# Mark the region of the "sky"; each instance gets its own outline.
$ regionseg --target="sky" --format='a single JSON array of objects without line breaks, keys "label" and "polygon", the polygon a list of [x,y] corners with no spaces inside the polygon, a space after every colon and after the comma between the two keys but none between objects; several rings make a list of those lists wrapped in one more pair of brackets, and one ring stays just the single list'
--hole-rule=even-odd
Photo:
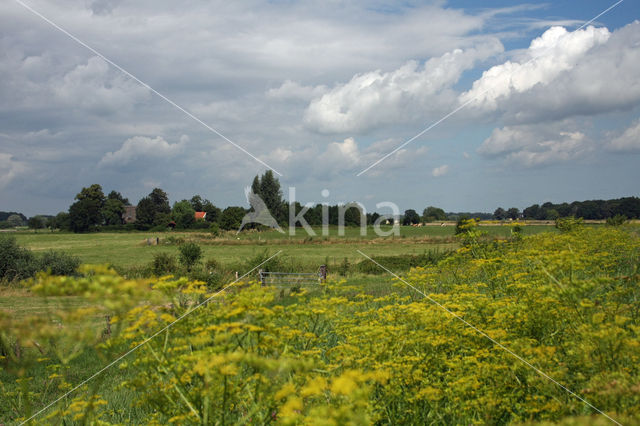
[{"label": "sky", "polygon": [[269,167],[277,173],[287,199],[292,186],[299,202],[361,202],[372,212],[380,202],[393,202],[403,210],[437,206],[449,211],[492,211],[499,207],[525,207],[537,203],[640,196],[640,1],[625,0],[585,26],[616,1],[557,1],[546,3],[518,3],[511,1],[263,1],[69,0],[63,3],[40,0],[6,0],[0,6],[0,210],[49,215],[66,210],[81,189],[97,182],[107,192],[115,189],[135,203],[157,186],[167,191],[172,202],[199,194],[221,207],[232,205],[248,206],[243,189]]}]

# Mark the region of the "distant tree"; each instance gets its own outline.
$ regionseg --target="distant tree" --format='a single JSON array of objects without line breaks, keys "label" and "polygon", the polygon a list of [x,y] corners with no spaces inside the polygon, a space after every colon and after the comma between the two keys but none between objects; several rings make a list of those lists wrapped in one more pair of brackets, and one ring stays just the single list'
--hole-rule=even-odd
[{"label": "distant tree", "polygon": [[[194,195],[189,202],[194,211],[205,211],[204,208],[204,202],[201,196],[199,195]],[[175,204],[174,207],[175,209]]]},{"label": "distant tree", "polygon": [[136,210],[136,223],[137,227],[142,229],[150,227],[153,225],[156,213],[155,206],[151,198],[147,196],[148,197],[144,197],[138,202]]},{"label": "distant tree", "polygon": [[181,229],[186,229],[190,227],[195,221],[195,211],[190,202],[186,200],[182,200],[182,201],[174,203],[172,211],[172,219],[176,222],[176,226]]},{"label": "distant tree", "polygon": [[226,207],[222,212],[220,220],[220,228],[227,230],[235,230],[239,229],[243,218],[246,213],[245,209],[241,207]]},{"label": "distant tree", "polygon": [[431,206],[428,207],[423,210],[423,220],[426,222],[443,221],[447,220],[447,216],[443,209]]},{"label": "distant tree", "polygon": [[507,213],[503,208],[499,207],[494,211],[493,216],[493,218],[497,220],[502,220],[506,219],[507,215]]},{"label": "distant tree", "polygon": [[205,200],[202,211],[206,211],[205,221],[212,223],[217,223],[220,221],[220,217],[222,212],[221,209],[212,204],[209,200]]},{"label": "distant tree", "polygon": [[514,220],[519,218],[520,216],[520,212],[518,208],[512,207],[507,210],[506,215],[509,218]]},{"label": "distant tree", "polygon": [[45,220],[40,216],[34,216],[28,219],[28,227],[35,230],[44,228],[45,226]]},{"label": "distant tree", "polygon": [[112,190],[107,196],[108,201],[109,200],[118,200],[125,206],[131,205],[128,199],[124,197],[123,197],[121,193],[114,190]]},{"label": "distant tree", "polygon": [[71,205],[69,209],[71,230],[75,232],[86,232],[98,225],[102,224],[103,219],[101,212],[105,202],[105,197],[101,186],[96,183],[86,188],[82,188],[75,198],[77,201]]},{"label": "distant tree", "polygon": [[528,207],[523,210],[523,217],[530,220],[537,219],[540,213],[540,206],[537,204],[535,204],[529,207]]},{"label": "distant tree", "polygon": [[252,191],[262,199],[273,217],[279,222],[286,221],[287,218],[286,203],[284,202],[279,180],[274,176],[273,171],[267,170],[261,177],[257,176],[254,177],[251,187]]},{"label": "distant tree", "polygon": [[13,227],[21,226],[25,223],[22,217],[16,214],[13,214],[7,217],[6,221]]},{"label": "distant tree", "polygon": [[117,198],[108,198],[105,202],[103,207],[101,211],[105,225],[121,225],[123,221],[122,217],[124,213],[124,202]]},{"label": "distant tree", "polygon": [[403,225],[407,225],[416,224],[420,222],[420,217],[415,210],[411,209],[409,209],[404,212],[403,223]]},{"label": "distant tree", "polygon": [[167,194],[161,188],[154,188],[150,194],[139,201],[136,210],[136,226],[140,229],[147,229],[152,226],[165,226],[169,223],[171,210]]},{"label": "distant tree", "polygon": [[154,188],[149,195],[149,197],[154,204],[156,213],[167,213],[167,214],[171,212],[168,196],[165,191],[159,188]]},{"label": "distant tree", "polygon": [[59,212],[56,216],[50,219],[47,225],[50,229],[70,230],[70,216],[68,212]]}]

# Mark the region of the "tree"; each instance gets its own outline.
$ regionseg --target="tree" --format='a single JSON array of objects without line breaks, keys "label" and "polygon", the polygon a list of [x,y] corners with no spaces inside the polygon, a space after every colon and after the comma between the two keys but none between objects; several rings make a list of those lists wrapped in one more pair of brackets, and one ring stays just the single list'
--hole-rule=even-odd
[{"label": "tree", "polygon": [[209,200],[205,200],[202,211],[206,211],[205,221],[212,223],[217,223],[220,221],[220,217],[222,212],[221,209],[212,204]]},{"label": "tree", "polygon": [[[189,202],[194,211],[204,211],[204,202],[201,196],[197,194],[193,196]],[[175,204],[174,207],[175,209]]]},{"label": "tree", "polygon": [[103,218],[101,212],[105,202],[105,197],[101,186],[96,183],[86,188],[82,188],[75,198],[77,201],[71,205],[69,209],[71,230],[75,232],[86,232],[98,225],[102,224]]},{"label": "tree", "polygon": [[149,195],[149,197],[153,203],[155,208],[155,213],[165,213],[169,214],[171,211],[168,196],[165,191],[159,188],[154,188]]},{"label": "tree", "polygon": [[136,211],[136,226],[141,229],[147,229],[152,226],[166,226],[169,222],[171,210],[169,203],[167,194],[160,188],[154,188],[152,192],[147,196],[142,198],[138,203]]},{"label": "tree", "polygon": [[202,256],[202,252],[201,248],[197,244],[190,242],[191,243],[186,243],[179,246],[180,256],[180,260],[183,265],[190,271],[195,264],[200,260]]},{"label": "tree", "polygon": [[251,186],[252,191],[262,199],[273,217],[279,222],[286,221],[287,216],[286,205],[283,199],[282,193],[279,181],[274,175],[271,170],[267,170],[261,177],[255,176]]},{"label": "tree", "polygon": [[245,209],[241,207],[227,207],[222,213],[220,219],[220,227],[225,230],[235,230],[239,229],[243,218],[246,213]]},{"label": "tree", "polygon": [[128,199],[122,196],[123,195],[119,192],[112,190],[107,196],[108,201],[109,200],[118,200],[125,206],[131,205]]},{"label": "tree", "polygon": [[425,222],[442,221],[447,220],[447,216],[443,209],[431,206],[429,206],[423,210],[423,219]]},{"label": "tree", "polygon": [[40,216],[34,216],[28,219],[28,227],[35,230],[44,228],[45,226],[45,220]]},{"label": "tree", "polygon": [[506,215],[509,218],[514,220],[519,218],[520,216],[520,212],[518,208],[512,207],[507,210]]},{"label": "tree", "polygon": [[123,222],[122,217],[124,213],[124,202],[117,198],[108,198],[105,202],[103,207],[101,211],[105,225],[121,225]]},{"label": "tree", "polygon": [[195,211],[190,202],[186,200],[182,200],[182,201],[174,203],[172,214],[172,219],[176,222],[176,226],[181,229],[186,229],[190,227],[195,221]]},{"label": "tree", "polygon": [[412,209],[409,209],[405,211],[403,221],[403,225],[407,225],[416,224],[420,222],[420,218],[416,211]]},{"label": "tree", "polygon": [[48,223],[48,227],[52,229],[70,230],[70,217],[69,213],[65,212],[59,212],[56,216],[50,219]]},{"label": "tree", "polygon": [[506,219],[507,215],[507,212],[502,208],[500,207],[496,209],[493,214],[493,218],[497,220],[502,220]]},{"label": "tree", "polygon": [[6,221],[13,227],[22,226],[24,222],[22,218],[18,215],[17,214],[13,214],[9,216]]}]

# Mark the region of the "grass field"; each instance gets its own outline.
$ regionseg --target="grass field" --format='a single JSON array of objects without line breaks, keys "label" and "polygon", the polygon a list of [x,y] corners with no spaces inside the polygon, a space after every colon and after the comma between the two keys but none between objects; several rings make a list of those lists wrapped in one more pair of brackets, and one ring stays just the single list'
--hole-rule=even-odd
[{"label": "grass field", "polygon": [[[98,264],[108,263],[116,266],[127,267],[145,264],[151,261],[154,254],[160,252],[177,253],[178,244],[170,243],[179,239],[194,241],[201,245],[205,259],[212,258],[225,265],[239,265],[266,250],[273,254],[281,249],[284,255],[295,259],[307,268],[316,268],[328,260],[330,265],[338,263],[346,257],[352,264],[363,259],[355,250],[360,250],[372,256],[420,254],[429,250],[447,250],[457,247],[453,226],[427,226],[423,227],[400,227],[401,237],[379,237],[369,228],[366,236],[360,236],[360,228],[346,228],[344,236],[337,236],[337,228],[331,227],[329,236],[323,238],[321,228],[314,228],[317,236],[311,237],[299,228],[295,236],[284,235],[276,231],[254,232],[243,232],[236,236],[234,232],[227,233],[222,237],[214,238],[208,233],[185,232],[155,233],[150,232],[85,234],[34,232],[27,231],[15,233],[18,243],[34,251],[61,250],[77,256],[85,263]],[[508,237],[511,231],[509,226],[482,226],[490,237]],[[553,226],[543,225],[523,226],[523,234],[529,235],[556,230]],[[145,243],[149,239],[160,238],[160,246],[150,246]]]}]

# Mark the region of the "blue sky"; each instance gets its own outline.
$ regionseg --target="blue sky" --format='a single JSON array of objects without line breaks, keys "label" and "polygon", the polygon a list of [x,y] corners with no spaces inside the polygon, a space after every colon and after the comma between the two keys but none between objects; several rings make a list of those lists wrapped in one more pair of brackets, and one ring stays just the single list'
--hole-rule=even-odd
[{"label": "blue sky", "polygon": [[[118,190],[135,202],[156,186],[165,189],[173,202],[198,193],[220,206],[246,205],[243,188],[267,168],[256,157],[280,173],[283,187],[295,186],[299,202],[362,202],[372,211],[379,202],[392,201],[404,209],[436,205],[448,211],[493,211],[497,206],[522,208],[537,202],[638,196],[640,148],[640,22],[640,4],[626,0],[583,29],[577,28],[615,3],[606,1],[534,3],[453,1],[395,2],[212,2],[186,1],[178,6],[168,1],[76,0],[61,9],[44,0],[32,0],[25,3],[71,33],[248,151],[241,151],[12,0],[0,7],[0,210],[19,210],[28,215],[53,214],[66,209],[81,188],[97,182],[107,191]],[[458,112],[365,172],[361,172],[439,119],[462,106]],[[324,188],[331,192],[327,200],[319,194]]]}]

